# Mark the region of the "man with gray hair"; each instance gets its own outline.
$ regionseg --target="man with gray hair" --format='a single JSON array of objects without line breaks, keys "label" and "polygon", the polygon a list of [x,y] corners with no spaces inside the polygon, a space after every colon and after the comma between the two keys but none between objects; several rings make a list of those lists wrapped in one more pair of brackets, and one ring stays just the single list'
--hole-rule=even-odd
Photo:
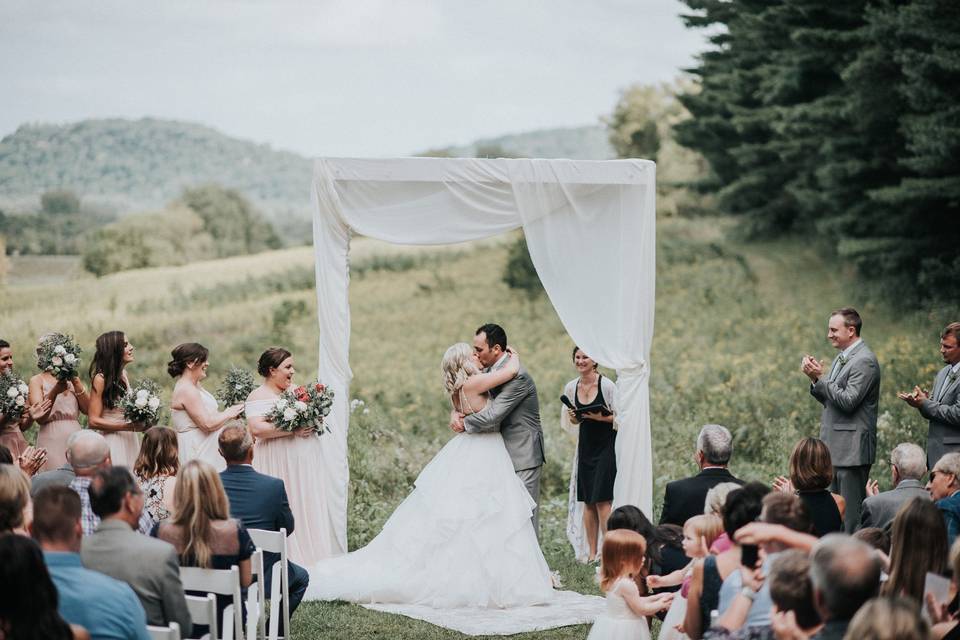
[{"label": "man with gray hair", "polygon": [[695,457],[700,472],[695,476],[674,481],[666,484],[663,508],[660,524],[674,524],[682,527],[689,518],[703,513],[707,492],[719,483],[730,482],[742,485],[742,481],[734,477],[727,468],[732,452],[732,437],[728,429],[720,425],[708,424],[701,429],[697,438],[697,449]]},{"label": "man with gray hair", "polygon": [[100,467],[109,467],[109,446],[103,436],[95,431],[84,429],[73,433],[69,437],[66,444],[66,464],[57,469],[39,474],[32,479],[31,490],[31,495],[36,496],[39,491],[47,486],[69,486],[80,472],[77,470],[83,470],[83,475],[92,476]]},{"label": "man with gray hair", "polygon": [[859,528],[876,527],[882,529],[889,529],[900,507],[915,497],[929,500],[930,496],[921,481],[926,472],[926,454],[922,448],[913,443],[900,443],[891,453],[890,460],[893,489],[880,493],[877,481],[872,480],[867,483],[866,490],[868,497],[862,504]]},{"label": "man with gray hair", "polygon": [[835,533],[824,537],[814,545],[811,554],[810,576],[813,588],[814,605],[824,623],[823,628],[814,636],[813,640],[842,640],[853,617],[863,604],[878,594],[881,574],[880,562],[874,550],[864,542],[843,534]]},{"label": "man with gray hair", "polygon": [[948,548],[952,546],[954,541],[960,533],[960,453],[951,452],[942,456],[936,463],[931,471],[926,488],[936,505],[943,515],[947,530]]}]

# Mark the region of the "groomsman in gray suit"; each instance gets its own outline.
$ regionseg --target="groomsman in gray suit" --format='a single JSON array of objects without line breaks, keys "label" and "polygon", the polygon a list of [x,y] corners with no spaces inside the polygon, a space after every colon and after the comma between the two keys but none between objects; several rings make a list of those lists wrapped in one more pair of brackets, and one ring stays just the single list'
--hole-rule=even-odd
[{"label": "groomsman in gray suit", "polygon": [[898,393],[898,397],[919,410],[920,414],[929,421],[927,448],[927,465],[930,469],[946,453],[960,450],[960,322],[955,322],[948,325],[941,334],[940,351],[945,365],[936,376],[932,391],[929,395],[917,385],[911,393]]},{"label": "groomsman in gray suit", "polygon": [[[451,414],[450,428],[457,432],[478,433],[500,431],[517,475],[524,483],[532,498],[537,504],[532,517],[534,528],[539,536],[538,515],[541,471],[545,460],[537,390],[534,380],[522,365],[517,376],[503,385],[491,390],[492,399],[481,411],[465,416],[455,411]],[[477,329],[474,339],[474,350],[485,371],[502,368],[507,360],[507,337],[503,328],[495,324],[486,324]]]},{"label": "groomsman in gray suit", "polygon": [[828,322],[828,341],[841,352],[834,360],[829,370],[825,373],[823,364],[808,354],[802,357],[801,370],[811,380],[810,393],[822,406],[820,438],[826,443],[831,453],[834,475],[831,490],[843,496],[846,501],[844,528],[847,533],[853,533],[859,524],[861,504],[866,496],[866,483],[876,455],[876,433],[881,372],[877,358],[860,337],[862,319],[854,308],[844,307],[833,312]]}]

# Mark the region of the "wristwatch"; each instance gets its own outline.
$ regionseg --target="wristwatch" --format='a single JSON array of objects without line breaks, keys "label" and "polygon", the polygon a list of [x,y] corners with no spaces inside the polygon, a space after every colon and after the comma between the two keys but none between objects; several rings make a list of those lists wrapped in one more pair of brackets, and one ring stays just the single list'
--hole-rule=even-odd
[{"label": "wristwatch", "polygon": [[747,599],[752,603],[754,602],[757,594],[751,587],[747,586],[743,586],[739,594]]}]

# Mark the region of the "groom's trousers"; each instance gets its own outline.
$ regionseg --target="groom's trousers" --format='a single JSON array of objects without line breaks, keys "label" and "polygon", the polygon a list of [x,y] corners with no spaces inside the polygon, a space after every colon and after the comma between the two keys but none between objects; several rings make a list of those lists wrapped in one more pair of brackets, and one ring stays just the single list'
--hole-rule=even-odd
[{"label": "groom's trousers", "polygon": [[522,481],[536,504],[534,508],[531,520],[538,539],[539,541],[539,510],[540,482],[542,471],[542,465],[533,468],[520,470],[516,471],[516,474]]}]

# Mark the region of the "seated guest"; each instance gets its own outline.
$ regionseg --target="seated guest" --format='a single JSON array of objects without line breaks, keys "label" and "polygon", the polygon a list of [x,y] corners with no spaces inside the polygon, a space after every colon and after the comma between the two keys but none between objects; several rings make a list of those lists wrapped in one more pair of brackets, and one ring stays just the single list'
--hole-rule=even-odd
[{"label": "seated guest", "polygon": [[[770,566],[769,576],[764,580],[764,586],[769,585],[769,591],[772,604],[771,610],[774,617],[788,612],[792,612],[796,627],[802,637],[810,637],[818,631],[821,625],[820,619],[814,607],[812,586],[809,577],[810,561],[807,554],[798,550],[789,550],[781,552]],[[772,640],[776,637],[772,625],[761,627],[742,627],[736,630],[729,630],[721,626],[714,626],[703,636],[708,640]],[[751,583],[748,587],[758,592],[759,585]],[[753,575],[742,568],[744,575]]]},{"label": "seated guest", "polygon": [[[289,504],[283,480],[257,472],[252,465],[254,450],[252,437],[245,426],[227,426],[218,435],[219,452],[228,466],[219,474],[230,505],[230,515],[240,521],[246,528],[277,531],[284,527],[288,536],[293,533],[295,522]],[[309,584],[309,574],[305,569],[288,560],[288,579],[290,596],[289,609],[291,617],[299,605]],[[265,551],[264,560],[266,596],[271,597],[273,564],[279,560],[279,554]]]},{"label": "seated guest", "polygon": [[[725,578],[720,590],[718,609],[720,616],[717,625],[732,630],[747,627],[770,627],[772,607],[769,582],[755,581],[751,572],[757,566],[747,567],[741,559],[741,570],[733,572]],[[798,496],[778,492],[765,495],[759,520],[765,523],[784,526],[791,530],[803,533],[810,533],[811,523],[806,506]],[[767,575],[773,562],[787,547],[778,541],[770,541],[760,545],[758,554],[761,573]]]},{"label": "seated guest", "polygon": [[[715,486],[708,491],[705,500],[704,514],[709,515],[715,515],[722,519],[723,515],[723,508],[726,498],[732,490],[739,489],[741,485],[733,482],[724,482]],[[733,543],[725,531],[710,545],[710,553],[717,555],[727,550],[733,546]]]},{"label": "seated guest", "polygon": [[[174,493],[174,513],[173,518],[157,523],[150,534],[173,545],[179,555],[180,565],[216,569],[230,569],[234,564],[239,567],[241,588],[246,589],[252,582],[250,557],[256,550],[244,525],[239,521],[230,517],[229,503],[219,476],[213,466],[199,460],[192,460],[181,467]],[[226,597],[218,596],[218,618],[222,618],[222,612],[229,602]],[[202,625],[195,625],[194,634],[206,633]]]},{"label": "seated guest", "polygon": [[912,599],[919,607],[922,603],[927,572],[944,574],[947,567],[948,551],[946,529],[939,511],[929,500],[914,498],[901,508],[894,520],[891,535],[891,544],[889,576],[881,591],[885,595],[906,597]]},{"label": "seated guest", "polygon": [[851,621],[845,638],[859,640],[929,640],[930,630],[926,621],[922,618],[918,604],[908,599],[893,597],[878,597],[867,602],[856,614]]},{"label": "seated guest", "polygon": [[73,466],[84,467],[90,466],[91,460],[101,460],[100,456],[104,443],[100,434],[90,430],[82,430],[73,433],[67,439],[65,455],[66,459],[66,464],[56,469],[43,472],[33,477],[30,491],[34,495],[40,490],[47,486],[69,486],[76,476]]},{"label": "seated guest", "polygon": [[727,468],[732,452],[732,436],[725,427],[718,425],[704,425],[697,438],[696,460],[701,472],[695,476],[670,482],[666,486],[661,520],[661,524],[672,524],[682,527],[689,518],[703,513],[707,491],[716,485],[725,482],[743,483],[729,472]]},{"label": "seated guest", "polygon": [[[686,567],[689,561],[682,548],[683,534],[682,529],[673,525],[653,525],[640,509],[632,505],[625,505],[614,510],[607,521],[607,530],[629,529],[638,533],[644,537],[646,542],[647,574],[664,575]],[[654,591],[673,591],[678,587],[668,587]]]},{"label": "seated guest", "polygon": [[710,626],[710,612],[718,608],[721,587],[724,580],[731,574],[740,569],[741,555],[741,548],[734,538],[734,533],[760,516],[763,498],[770,490],[761,483],[751,482],[729,494],[724,507],[723,521],[724,529],[735,543],[730,549],[716,556],[708,555],[705,559],[696,561],[693,567],[693,574],[687,600],[687,609],[684,624],[686,633],[692,640],[698,640]]},{"label": "seated guest", "polygon": [[957,617],[952,609],[955,604],[955,595],[960,589],[960,542],[956,542],[950,549],[950,566],[952,570],[952,582],[950,591],[946,600],[938,603],[932,594],[928,594],[924,605],[931,618],[932,627],[931,632],[931,638],[938,640],[955,640],[960,639],[960,624]]},{"label": "seated guest", "polygon": [[926,455],[922,448],[912,443],[901,443],[891,453],[891,472],[894,489],[880,493],[877,481],[869,481],[866,487],[867,497],[861,507],[860,527],[877,527],[883,529],[888,529],[901,506],[916,496],[929,501],[930,497],[921,480],[926,471]]},{"label": "seated guest", "polygon": [[170,517],[173,507],[173,500],[176,477],[180,464],[177,433],[172,429],[155,425],[145,432],[141,442],[140,451],[133,469],[143,493],[145,510],[155,523]]},{"label": "seated guest", "polygon": [[9,533],[25,533],[25,525],[29,515],[30,506],[29,481],[25,474],[17,467],[10,464],[0,464],[0,534]]},{"label": "seated guest", "polygon": [[854,534],[853,537],[862,541],[885,555],[883,556],[889,556],[891,544],[890,536],[888,532],[883,529],[875,527],[865,527],[857,530]]},{"label": "seated guest", "polygon": [[92,508],[101,521],[95,532],[82,541],[81,558],[84,566],[126,583],[134,590],[145,610],[148,624],[158,626],[168,626],[170,622],[178,622],[182,634],[189,635],[191,628],[191,620],[184,595],[176,552],[171,545],[136,532],[144,505],[143,494],[128,470],[121,466],[98,471],[92,480],[88,491]]},{"label": "seated guest", "polygon": [[825,536],[814,545],[812,550],[810,575],[814,593],[814,605],[825,626],[813,637],[817,640],[842,640],[846,634],[850,621],[863,604],[877,595],[880,583],[881,566],[873,549],[864,543],[849,536],[836,533]]},{"label": "seated guest", "polygon": [[82,627],[72,627],[62,618],[57,609],[57,591],[45,564],[41,550],[32,539],[20,535],[0,534],[0,558],[5,559],[0,564],[0,584],[4,585],[4,597],[0,599],[0,637],[13,639],[74,640],[89,640],[90,636]]},{"label": "seated guest", "polygon": [[35,498],[35,516],[30,527],[31,534],[43,549],[45,561],[58,593],[60,614],[68,623],[80,625],[88,630],[93,638],[114,638],[149,640],[143,608],[132,589],[125,583],[83,567],[80,556],[82,533],[80,499],[76,492],[66,487],[50,486],[40,491]]},{"label": "seated guest", "polygon": [[774,489],[785,492],[795,492],[805,504],[813,522],[813,533],[820,538],[830,532],[842,531],[845,508],[845,499],[839,495],[831,493],[828,488],[833,480],[833,468],[829,449],[824,442],[816,438],[809,437],[801,440],[795,446],[790,457],[790,478],[778,477],[774,482]]},{"label": "seated guest", "polygon": [[947,543],[949,548],[960,533],[960,492],[960,453],[952,452],[942,456],[931,471],[926,488],[937,507],[941,511],[947,530]]}]

